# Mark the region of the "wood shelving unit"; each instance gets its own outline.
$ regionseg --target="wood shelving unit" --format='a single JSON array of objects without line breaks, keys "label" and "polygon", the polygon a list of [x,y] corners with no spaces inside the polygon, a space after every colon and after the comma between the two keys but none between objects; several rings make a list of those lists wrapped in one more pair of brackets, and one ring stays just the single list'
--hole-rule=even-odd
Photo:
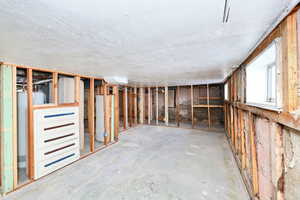
[{"label": "wood shelving unit", "polygon": [[[222,109],[223,112],[224,104],[223,106],[224,101],[223,86],[222,84],[207,84],[205,85],[191,86],[191,97],[192,117],[193,127],[197,126],[203,126],[203,124],[207,124],[208,128],[211,128],[213,123],[213,118],[215,118],[215,114],[214,109]],[[207,114],[204,113],[206,112]]]}]

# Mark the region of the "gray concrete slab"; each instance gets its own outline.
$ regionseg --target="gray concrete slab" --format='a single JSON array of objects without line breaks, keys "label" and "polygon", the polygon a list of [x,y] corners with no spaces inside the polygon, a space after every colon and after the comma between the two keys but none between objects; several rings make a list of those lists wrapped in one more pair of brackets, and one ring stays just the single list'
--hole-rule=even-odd
[{"label": "gray concrete slab", "polygon": [[196,130],[164,127],[148,126],[139,126],[126,131],[121,134],[120,142],[75,163],[43,178],[8,195],[3,199],[10,200],[101,200],[160,200],[245,200],[249,199],[248,195],[245,189],[237,167],[224,134],[219,132],[208,132]]}]

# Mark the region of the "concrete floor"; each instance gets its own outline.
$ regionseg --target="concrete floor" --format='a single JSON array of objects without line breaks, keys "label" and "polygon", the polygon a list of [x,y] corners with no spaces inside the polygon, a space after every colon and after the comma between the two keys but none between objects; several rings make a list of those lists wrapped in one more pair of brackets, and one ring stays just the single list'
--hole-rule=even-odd
[{"label": "concrete floor", "polygon": [[8,195],[3,199],[18,200],[30,200],[34,199],[39,200],[98,200],[102,199],[107,200],[187,200],[245,200],[249,199],[228,144],[223,133],[165,127],[147,126],[140,126],[127,130],[121,134],[120,142],[92,155],[41,179],[15,192]]}]

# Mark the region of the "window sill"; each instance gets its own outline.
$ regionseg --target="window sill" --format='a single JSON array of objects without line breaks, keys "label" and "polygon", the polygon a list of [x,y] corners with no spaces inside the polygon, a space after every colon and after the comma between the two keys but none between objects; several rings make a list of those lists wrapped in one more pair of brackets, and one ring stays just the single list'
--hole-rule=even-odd
[{"label": "window sill", "polygon": [[265,104],[253,103],[246,103],[246,105],[255,107],[260,108],[266,110],[273,111],[279,113],[283,112],[281,111],[283,110],[279,107],[274,106]]}]

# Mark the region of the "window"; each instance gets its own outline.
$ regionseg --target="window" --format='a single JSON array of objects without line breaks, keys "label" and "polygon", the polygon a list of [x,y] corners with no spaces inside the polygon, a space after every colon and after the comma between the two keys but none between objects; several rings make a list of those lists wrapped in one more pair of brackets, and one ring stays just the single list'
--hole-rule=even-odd
[{"label": "window", "polygon": [[278,72],[278,55],[279,39],[276,39],[260,54],[251,62],[246,66],[246,100],[248,104],[256,104],[277,109],[280,108],[280,102],[278,96],[277,86],[279,73]]},{"label": "window", "polygon": [[267,74],[266,80],[267,78],[267,90],[266,101],[270,103],[275,103],[276,95],[275,96],[276,92],[276,65],[274,64],[272,64],[267,67],[266,76]]},{"label": "window", "polygon": [[229,100],[228,93],[228,83],[225,83],[224,88],[224,96],[225,100]]}]

